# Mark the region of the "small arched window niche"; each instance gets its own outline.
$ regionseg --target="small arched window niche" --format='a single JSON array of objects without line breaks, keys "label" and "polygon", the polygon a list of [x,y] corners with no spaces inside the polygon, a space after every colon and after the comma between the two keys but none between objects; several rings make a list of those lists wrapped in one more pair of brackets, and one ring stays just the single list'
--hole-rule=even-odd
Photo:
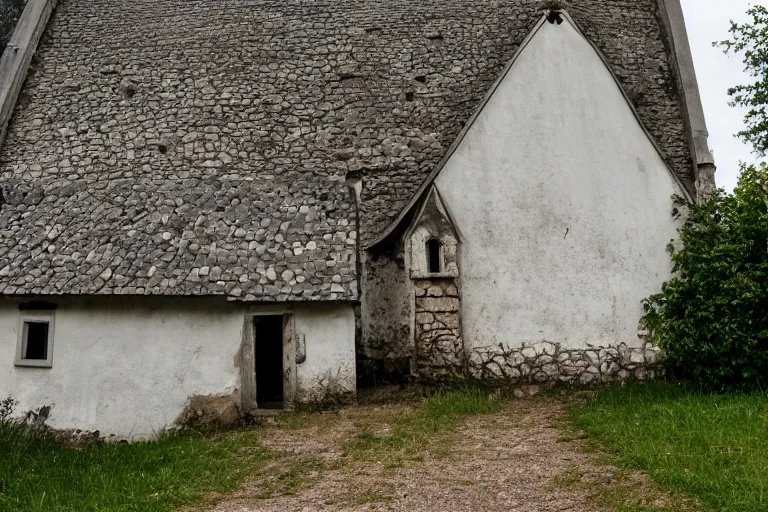
[{"label": "small arched window niche", "polygon": [[458,241],[453,234],[439,233],[423,228],[418,228],[411,234],[408,252],[410,252],[409,263],[411,277],[415,279],[452,278],[459,278],[458,259]]},{"label": "small arched window niche", "polygon": [[426,241],[425,248],[427,274],[440,274],[444,272],[444,267],[441,243],[439,239],[435,238],[431,238]]},{"label": "small arched window niche", "polygon": [[459,277],[458,256],[459,241],[456,230],[440,200],[437,190],[433,187],[425,201],[422,210],[416,214],[416,218],[405,235],[406,264],[412,279],[447,279]]}]

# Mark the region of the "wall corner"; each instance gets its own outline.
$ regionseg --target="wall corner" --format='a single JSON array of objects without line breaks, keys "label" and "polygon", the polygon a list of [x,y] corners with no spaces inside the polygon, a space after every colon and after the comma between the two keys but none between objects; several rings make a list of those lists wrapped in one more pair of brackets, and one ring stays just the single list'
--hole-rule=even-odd
[{"label": "wall corner", "polygon": [[713,155],[708,145],[708,132],[702,104],[683,12],[680,0],[657,0],[661,20],[666,33],[669,52],[676,78],[678,93],[681,101],[684,121],[688,135],[688,140],[693,158],[696,200],[703,201],[711,197],[715,190],[715,172],[716,168]]}]

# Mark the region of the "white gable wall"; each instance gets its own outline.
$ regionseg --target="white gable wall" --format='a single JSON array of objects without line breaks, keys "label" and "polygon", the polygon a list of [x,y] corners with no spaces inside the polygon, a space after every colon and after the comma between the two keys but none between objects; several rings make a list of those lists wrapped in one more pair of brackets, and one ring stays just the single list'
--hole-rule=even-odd
[{"label": "white gable wall", "polygon": [[676,235],[671,196],[683,192],[634,115],[608,69],[591,46],[567,20],[561,25],[544,23],[524,49],[435,181],[461,235],[460,261],[463,331],[466,349],[503,345],[514,346],[545,340],[570,348],[640,343],[636,334],[643,298],[658,291],[672,268],[664,246]]},{"label": "white gable wall", "polygon": [[240,352],[244,342],[243,329],[252,314],[293,314],[294,340],[301,339],[306,349],[306,362],[296,365],[297,396],[301,401],[325,398],[329,384],[334,392],[355,393],[355,324],[353,308],[351,304],[261,305],[250,306],[205,298],[195,300],[151,297],[105,298],[56,300],[52,369],[14,367],[20,313],[17,304],[9,301],[0,302],[0,399],[10,396],[20,402],[17,413],[53,405],[49,425],[62,429],[99,430],[102,435],[113,435],[131,440],[151,437],[174,424],[192,396],[232,396],[236,402],[241,385]]}]

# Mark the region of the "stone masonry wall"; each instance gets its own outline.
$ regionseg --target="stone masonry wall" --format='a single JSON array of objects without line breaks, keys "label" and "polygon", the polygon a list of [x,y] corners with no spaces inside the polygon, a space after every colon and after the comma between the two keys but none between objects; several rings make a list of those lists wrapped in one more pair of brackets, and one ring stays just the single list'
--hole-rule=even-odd
[{"label": "stone masonry wall", "polygon": [[418,376],[427,381],[457,380],[468,377],[492,383],[522,384],[527,383],[585,386],[610,383],[634,379],[642,381],[656,378],[664,374],[659,348],[650,341],[646,329],[637,334],[642,341],[641,346],[633,347],[623,343],[609,347],[588,345],[584,348],[566,348],[559,344],[546,341],[526,343],[516,347],[505,346],[476,348],[465,352],[461,331],[461,303],[455,280],[450,278],[415,279],[415,365]]},{"label": "stone masonry wall", "polygon": [[445,380],[462,376],[464,368],[464,349],[461,334],[459,294],[454,279],[415,279],[415,337],[417,370],[420,376],[428,380]]},{"label": "stone masonry wall", "polygon": [[662,375],[664,370],[661,364],[660,350],[644,336],[643,347],[630,347],[625,343],[612,347],[601,347],[589,346],[585,348],[573,349],[565,348],[557,344],[543,341],[514,348],[475,349],[468,356],[468,370],[471,377],[486,381],[502,381],[514,383],[546,383],[583,386],[622,381],[633,379],[642,380],[652,379]]}]

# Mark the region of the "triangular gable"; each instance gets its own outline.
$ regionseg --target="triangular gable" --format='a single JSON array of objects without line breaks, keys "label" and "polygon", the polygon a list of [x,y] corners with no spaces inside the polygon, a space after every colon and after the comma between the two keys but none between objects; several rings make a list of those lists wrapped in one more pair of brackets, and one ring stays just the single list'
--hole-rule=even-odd
[{"label": "triangular gable", "polygon": [[569,23],[575,30],[590,46],[609,72],[635,119],[661,159],[671,176],[677,184],[681,192],[687,199],[692,200],[691,192],[683,183],[667,162],[660,147],[640,118],[635,108],[607,59],[600,50],[583,32],[569,15],[564,11],[554,11],[541,18],[520,46],[514,56],[505,67],[478,107],[441,160],[425,180],[410,200],[389,225],[373,242],[367,245],[364,249],[370,249],[389,238],[430,189],[435,180],[459,147],[499,87],[522,54],[534,38],[547,23]]},{"label": "triangular gable", "polygon": [[425,210],[433,206],[437,209],[442,220],[447,224],[453,235],[459,243],[461,240],[461,236],[453,219],[449,211],[441,197],[436,186],[433,185],[428,188],[426,193],[422,195],[423,199],[419,208],[406,231],[405,237],[408,238],[416,227],[422,224]]}]

